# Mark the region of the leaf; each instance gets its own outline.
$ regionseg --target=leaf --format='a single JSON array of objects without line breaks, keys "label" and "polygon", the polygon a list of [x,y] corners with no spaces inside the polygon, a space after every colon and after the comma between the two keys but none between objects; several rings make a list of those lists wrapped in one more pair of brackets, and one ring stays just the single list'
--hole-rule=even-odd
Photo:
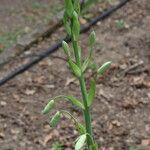
[{"label": "leaf", "polygon": [[61,113],[58,111],[52,118],[49,124],[50,124],[51,127],[55,127],[58,123],[59,122],[61,117]]},{"label": "leaf", "polygon": [[75,146],[75,150],[79,150],[84,146],[86,139],[86,134],[81,135],[79,138],[78,138],[76,143]]},{"label": "leaf", "polygon": [[90,57],[87,57],[82,66],[82,72],[84,72],[87,68],[91,60]]},{"label": "leaf", "polygon": [[74,97],[72,96],[66,96],[66,98],[72,102],[72,104],[82,109],[84,109],[84,107],[82,103]]},{"label": "leaf", "polygon": [[111,65],[111,61],[109,61],[105,63],[98,69],[97,73],[101,75],[103,75],[105,73],[107,69],[109,69]]},{"label": "leaf", "polygon": [[41,112],[44,114],[46,114],[50,112],[54,106],[54,100],[51,100],[45,107],[43,111]]},{"label": "leaf", "polygon": [[68,18],[68,16],[66,12],[64,12],[64,15],[63,20],[64,26],[68,34],[71,35],[70,21]]},{"label": "leaf", "polygon": [[96,87],[96,83],[94,79],[92,81],[91,79],[90,91],[89,89],[88,98],[88,105],[89,107],[92,103],[94,99],[95,95]]},{"label": "leaf", "polygon": [[75,124],[76,128],[81,135],[86,133],[86,129],[85,128],[81,123],[78,122]]},{"label": "leaf", "polygon": [[82,76],[81,75],[81,71],[79,67],[74,63],[73,62],[70,58],[69,60],[69,63],[70,67],[75,75],[78,77]]}]

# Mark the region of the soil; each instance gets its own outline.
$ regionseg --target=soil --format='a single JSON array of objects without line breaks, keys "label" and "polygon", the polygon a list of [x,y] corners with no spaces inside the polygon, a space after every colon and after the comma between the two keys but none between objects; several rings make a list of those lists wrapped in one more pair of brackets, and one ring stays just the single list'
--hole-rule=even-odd
[{"label": "soil", "polygon": [[[135,147],[139,150],[150,150],[150,69],[149,65],[150,61],[150,3],[146,0],[138,1],[136,0],[132,0],[106,20],[96,25],[93,29],[97,35],[97,41],[94,52],[94,62],[100,65],[104,62],[110,60],[113,62],[110,70],[104,76],[99,78],[97,85],[96,99],[95,100],[91,111],[92,113],[92,123],[96,140],[100,146],[102,150],[127,150],[131,147]],[[16,77],[0,88],[0,150],[44,150],[53,149],[53,143],[58,142],[62,143],[64,150],[69,150],[73,149],[73,141],[77,138],[78,134],[74,127],[73,123],[64,116],[63,116],[59,125],[53,129],[49,127],[48,122],[50,118],[55,111],[64,108],[68,110],[82,121],[82,112],[64,101],[59,101],[54,111],[48,116],[42,116],[41,111],[48,101],[50,99],[60,94],[73,95],[80,98],[80,93],[79,84],[69,71],[64,58],[63,50],[60,49],[24,73]],[[31,48],[19,57],[2,67],[0,71],[1,76],[2,76],[11,71],[12,68],[26,62],[31,58],[31,53],[34,58],[33,54],[37,53],[42,49],[46,49],[65,35],[64,29],[60,28],[57,32],[37,45]],[[83,56],[87,56],[87,43],[89,33],[81,35],[81,40],[83,51]],[[121,28],[117,27],[116,20],[124,20],[124,26]],[[86,76],[87,82],[87,87],[89,87],[91,72],[89,69]]]},{"label": "soil", "polygon": [[[12,0],[14,1],[8,0],[1,0],[0,3],[0,27],[1,25],[0,32],[0,49],[1,51],[9,48],[16,43],[17,40],[25,34],[30,33],[37,28],[48,24],[52,21],[60,19],[60,17],[62,17],[63,10],[63,6],[61,1],[59,0],[49,0],[51,1],[46,0],[40,1],[42,0],[23,0],[25,1],[19,0]],[[55,14],[55,19],[54,17]]]}]

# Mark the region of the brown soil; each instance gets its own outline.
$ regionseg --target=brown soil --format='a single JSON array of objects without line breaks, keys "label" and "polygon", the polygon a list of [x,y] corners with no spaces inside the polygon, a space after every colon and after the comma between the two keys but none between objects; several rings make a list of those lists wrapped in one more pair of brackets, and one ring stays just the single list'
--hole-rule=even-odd
[{"label": "brown soil", "polygon": [[63,8],[62,1],[58,0],[42,0],[44,1],[38,0],[11,0],[1,0],[0,3],[0,27],[1,25],[0,32],[0,50],[4,50],[9,48],[16,43],[17,40],[25,34],[30,33],[37,28],[48,24],[49,22],[54,21],[60,19],[60,17],[62,17]]},{"label": "brown soil", "polygon": [[[133,0],[131,2],[115,13],[108,19],[100,23],[93,28],[97,35],[97,42],[94,53],[94,61],[99,65],[106,61],[111,60],[113,64],[109,72],[102,78],[100,78],[97,84],[97,92],[95,101],[92,108],[93,122],[93,126],[96,139],[102,150],[128,150],[129,148],[134,146],[141,150],[150,149],[150,75],[150,67],[149,69],[150,58],[150,3],[146,0],[141,1]],[[77,97],[81,97],[78,83],[70,73],[64,60],[60,59],[65,57],[64,56],[62,49],[59,50],[24,73],[18,76],[0,88],[0,150],[45,150],[52,149],[52,143],[59,141],[63,144],[64,149],[72,149],[73,143],[78,134],[74,129],[72,123],[67,118],[63,117],[57,128],[53,129],[48,126],[49,116],[50,118],[55,111],[48,116],[41,115],[41,111],[50,98],[60,94],[71,94]],[[32,48],[24,54],[14,61],[4,66],[1,70],[1,75],[5,74],[5,72],[9,72],[13,66],[17,66],[24,62],[28,61],[31,57],[25,58],[31,52],[37,52],[48,47],[57,41],[60,37],[65,35],[64,31],[61,27],[54,35]],[[64,108],[64,107],[82,120],[82,112],[81,112],[66,102],[62,101],[57,104],[57,109]],[[87,53],[87,49],[88,33],[81,36],[84,57]],[[116,25],[116,21],[121,19],[123,19],[125,23],[125,27],[123,29],[119,29]],[[89,83],[91,72],[87,71],[87,86]]]}]

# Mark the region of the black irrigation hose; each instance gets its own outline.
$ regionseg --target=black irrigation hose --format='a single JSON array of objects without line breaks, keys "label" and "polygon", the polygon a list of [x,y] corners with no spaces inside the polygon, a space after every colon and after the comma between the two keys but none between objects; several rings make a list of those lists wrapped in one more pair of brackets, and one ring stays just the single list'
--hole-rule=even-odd
[{"label": "black irrigation hose", "polygon": [[[71,40],[71,39],[68,35],[67,37],[59,41],[58,43],[47,49],[43,52],[42,52],[36,57],[32,59],[32,60],[25,64],[19,67],[13,71],[7,74],[4,78],[0,79],[0,86],[1,86],[11,79],[27,70],[32,67],[32,66],[40,61],[46,57],[50,54],[55,51],[59,48],[60,48],[62,44],[61,44],[64,39],[66,42],[70,42]],[[83,33],[87,32],[94,24],[95,26],[98,21],[101,21],[107,18],[108,17],[114,12],[123,6],[129,1],[131,0],[121,0],[121,1],[118,5],[114,6],[107,10],[102,13],[102,14],[95,18],[90,21],[88,25],[82,27],[81,29],[81,33]]]}]

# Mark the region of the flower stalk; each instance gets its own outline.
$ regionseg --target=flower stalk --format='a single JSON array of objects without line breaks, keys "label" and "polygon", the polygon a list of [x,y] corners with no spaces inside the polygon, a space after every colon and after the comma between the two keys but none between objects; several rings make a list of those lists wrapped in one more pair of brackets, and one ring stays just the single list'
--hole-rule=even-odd
[{"label": "flower stalk", "polygon": [[46,106],[42,112],[45,114],[49,113],[54,106],[54,102],[55,104],[59,98],[60,99],[66,100],[70,102],[75,106],[82,110],[84,119],[84,124],[78,122],[76,118],[67,111],[65,110],[56,111],[58,112],[52,118],[50,122],[50,126],[52,127],[56,126],[59,121],[61,117],[61,114],[65,113],[67,114],[74,120],[76,129],[79,131],[80,136],[77,138],[75,146],[75,150],[79,150],[85,145],[85,141],[88,149],[89,150],[99,150],[98,146],[97,145],[94,140],[94,136],[92,131],[91,112],[90,113],[91,108],[95,95],[96,83],[96,79],[99,75],[103,75],[106,70],[110,67],[111,63],[112,62],[107,62],[103,64],[100,68],[94,67],[95,76],[92,80],[91,78],[91,83],[89,91],[88,91],[86,87],[85,74],[90,65],[92,65],[96,66],[96,64],[92,64],[92,53],[94,45],[96,41],[96,36],[94,31],[90,34],[89,39],[89,50],[87,58],[83,61],[82,58],[82,54],[81,56],[82,51],[80,45],[79,46],[80,30],[80,24],[79,20],[80,12],[80,0],[65,0],[65,4],[64,21],[64,26],[69,36],[71,36],[72,44],[74,54],[73,58],[71,55],[70,48],[68,44],[64,41],[62,42],[62,46],[66,55],[70,69],[78,80],[80,84],[80,88],[82,96],[82,101],[77,99],[73,96],[67,96],[61,95],[57,96],[51,100],[49,102]]}]

